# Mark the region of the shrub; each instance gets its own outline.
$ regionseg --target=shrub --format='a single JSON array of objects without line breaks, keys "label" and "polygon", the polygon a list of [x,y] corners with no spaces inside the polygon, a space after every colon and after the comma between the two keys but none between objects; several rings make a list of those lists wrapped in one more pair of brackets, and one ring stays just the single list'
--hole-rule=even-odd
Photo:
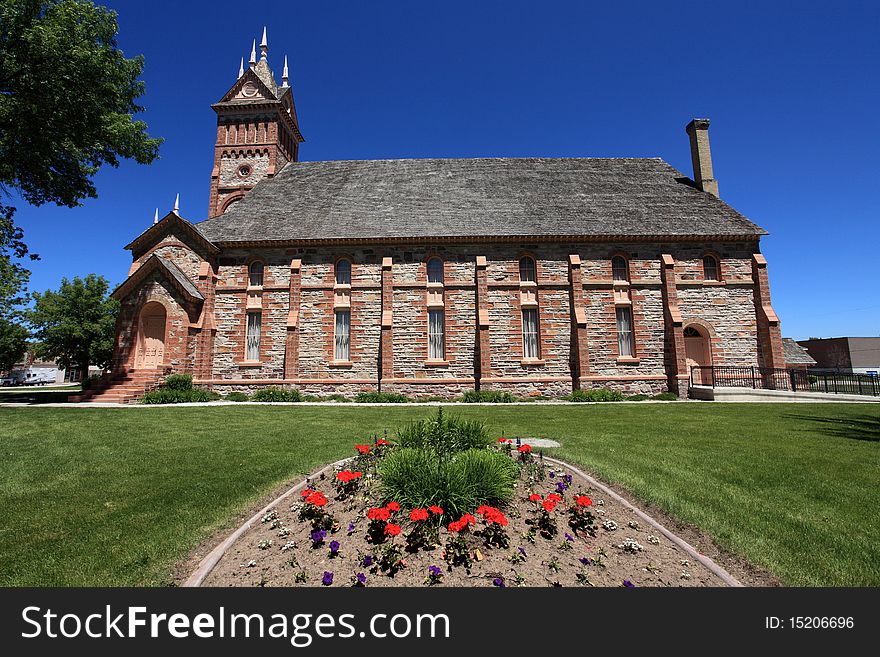
[{"label": "shrub", "polygon": [[249,397],[245,392],[234,391],[229,393],[225,396],[225,400],[235,402],[245,402],[249,400]]},{"label": "shrub", "polygon": [[171,374],[165,378],[164,387],[171,390],[187,391],[193,389],[193,383],[192,385],[193,377],[189,374]]},{"label": "shrub", "polygon": [[509,403],[516,402],[517,398],[509,392],[493,391],[477,391],[475,390],[464,393],[459,400],[464,403]]},{"label": "shrub", "polygon": [[491,438],[487,427],[478,421],[461,419],[454,416],[444,415],[442,408],[438,408],[437,413],[433,418],[411,422],[398,431],[397,441],[400,447],[427,450],[440,455],[446,455],[471,449],[483,449],[491,445]]},{"label": "shrub", "polygon": [[436,504],[444,510],[444,518],[456,518],[484,504],[500,504],[510,499],[518,476],[518,468],[512,460],[502,453],[483,449],[471,449],[440,458],[433,451],[411,448],[401,448],[389,453],[379,467],[384,497],[396,500],[404,507],[421,508]]},{"label": "shrub", "polygon": [[263,388],[254,392],[251,398],[252,401],[261,402],[298,402],[302,401],[302,396],[299,390],[290,388]]},{"label": "shrub", "polygon": [[379,392],[363,392],[357,394],[354,400],[357,403],[409,403],[409,398],[402,394],[397,393]]},{"label": "shrub", "polygon": [[218,394],[204,389],[194,388],[187,390],[174,389],[166,387],[162,387],[146,393],[141,399],[141,403],[146,404],[171,404],[214,401],[220,398]]},{"label": "shrub", "polygon": [[626,401],[642,401],[650,399],[649,395],[643,394],[633,394],[635,395],[630,395],[626,397]]},{"label": "shrub", "polygon": [[670,392],[664,392],[653,396],[653,400],[668,401],[678,401],[679,397],[675,394]]},{"label": "shrub", "polygon": [[577,402],[606,402],[623,401],[625,398],[621,392],[605,388],[596,388],[598,389],[580,390],[575,390],[569,395],[563,398],[568,401]]}]

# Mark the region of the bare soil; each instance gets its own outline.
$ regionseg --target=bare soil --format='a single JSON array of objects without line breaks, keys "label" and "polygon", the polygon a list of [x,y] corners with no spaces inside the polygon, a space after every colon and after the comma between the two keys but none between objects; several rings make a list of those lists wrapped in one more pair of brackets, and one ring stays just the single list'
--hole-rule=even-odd
[{"label": "bare soil", "polygon": [[[413,526],[406,507],[393,515],[392,522],[402,525],[403,533],[378,544],[369,541],[367,512],[371,507],[380,506],[378,478],[368,471],[355,494],[343,500],[337,499],[333,474],[309,482],[311,487],[324,493],[330,502],[323,508],[337,521],[320,546],[313,545],[311,524],[298,519],[303,503],[300,497],[291,498],[254,526],[230,547],[204,582],[204,586],[322,586],[326,573],[332,573],[332,586],[352,586],[360,572],[368,586],[624,586],[624,581],[635,586],[726,586],[723,581],[628,508],[606,496],[577,474],[536,459],[534,468],[523,467],[512,500],[501,509],[510,522],[506,529],[510,547],[488,547],[479,532],[484,524],[478,515],[478,525],[465,535],[471,560],[470,567],[446,564],[445,547],[451,535],[446,526],[454,519],[444,516],[437,543],[412,553],[404,550],[405,538]],[[691,528],[669,524],[666,518],[659,519],[670,530],[688,529],[685,539],[749,585],[774,585],[774,578],[717,549],[711,541]],[[539,515],[538,506],[528,498],[534,492],[546,498],[567,475],[572,483],[563,494],[563,501],[552,513],[558,532],[552,537],[543,536],[532,523]],[[588,495],[593,501],[594,531],[576,533],[569,525],[568,510],[578,495]],[[379,567],[380,556],[391,547],[399,547],[402,555],[389,571]],[[441,568],[439,581],[428,580],[429,566]],[[190,573],[198,555],[207,551],[203,546],[185,563]],[[336,541],[341,545],[336,556],[330,554],[329,542]],[[373,565],[365,565],[365,557],[372,557]]]}]

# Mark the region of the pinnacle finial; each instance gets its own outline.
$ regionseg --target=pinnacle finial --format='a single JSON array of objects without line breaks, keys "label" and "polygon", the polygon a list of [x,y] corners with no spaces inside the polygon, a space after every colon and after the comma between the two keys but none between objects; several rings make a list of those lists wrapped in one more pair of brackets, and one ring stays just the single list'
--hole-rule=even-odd
[{"label": "pinnacle finial", "polygon": [[155,210],[154,219],[153,224],[157,224],[159,220],[158,211],[158,206]]},{"label": "pinnacle finial", "polygon": [[177,193],[174,204],[173,211],[175,214],[179,214],[179,193]]},{"label": "pinnacle finial", "polygon": [[238,78],[242,78],[244,71],[243,61],[243,57],[242,57],[240,62],[240,66],[238,74]]},{"label": "pinnacle finial", "polygon": [[267,60],[268,49],[267,32],[267,28],[264,26],[260,47],[261,55],[261,60],[263,61]]},{"label": "pinnacle finial", "polygon": [[282,86],[288,88],[289,84],[288,59],[286,55],[284,57],[284,62],[282,76]]},{"label": "pinnacle finial", "polygon": [[256,40],[254,39],[250,56],[249,62],[250,68],[254,68],[256,61]]}]

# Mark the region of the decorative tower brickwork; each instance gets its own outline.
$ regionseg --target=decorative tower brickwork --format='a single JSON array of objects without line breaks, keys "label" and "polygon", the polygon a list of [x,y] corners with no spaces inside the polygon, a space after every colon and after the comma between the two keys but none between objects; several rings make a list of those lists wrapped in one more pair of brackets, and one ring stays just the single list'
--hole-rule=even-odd
[{"label": "decorative tower brickwork", "polygon": [[298,160],[298,148],[303,139],[299,129],[292,93],[289,83],[287,60],[285,56],[281,86],[277,84],[268,63],[268,44],[264,28],[259,62],[256,57],[256,41],[252,49],[249,66],[246,70],[242,60],[238,80],[219,102],[212,105],[218,117],[217,134],[212,174],[208,217],[212,218],[223,214],[227,208],[240,199],[262,179],[271,178],[287,164]]}]

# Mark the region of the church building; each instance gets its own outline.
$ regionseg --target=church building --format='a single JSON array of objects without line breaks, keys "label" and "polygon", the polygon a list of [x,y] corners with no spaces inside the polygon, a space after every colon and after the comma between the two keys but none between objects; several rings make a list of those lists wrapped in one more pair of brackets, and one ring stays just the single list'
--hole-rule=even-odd
[{"label": "church building", "polygon": [[[285,60],[280,86],[270,69],[265,31],[258,59],[255,47],[234,84],[215,105],[217,127],[207,218],[185,218],[175,209],[127,245],[134,259],[127,280],[112,293],[121,303],[110,385],[93,399],[130,401],[170,373],[191,373],[195,383],[222,393],[283,385],[313,394],[377,391],[449,398],[474,389],[553,397],[596,386],[643,394],[670,391],[686,397],[693,366],[723,365],[785,367],[779,321],[771,305],[766,261],[760,251],[760,238],[767,233],[720,199],[712,168],[708,119],[693,119],[686,126],[693,166],[692,179],[659,158],[487,158],[299,162],[303,142]],[[695,370],[697,384],[707,371]]]}]

